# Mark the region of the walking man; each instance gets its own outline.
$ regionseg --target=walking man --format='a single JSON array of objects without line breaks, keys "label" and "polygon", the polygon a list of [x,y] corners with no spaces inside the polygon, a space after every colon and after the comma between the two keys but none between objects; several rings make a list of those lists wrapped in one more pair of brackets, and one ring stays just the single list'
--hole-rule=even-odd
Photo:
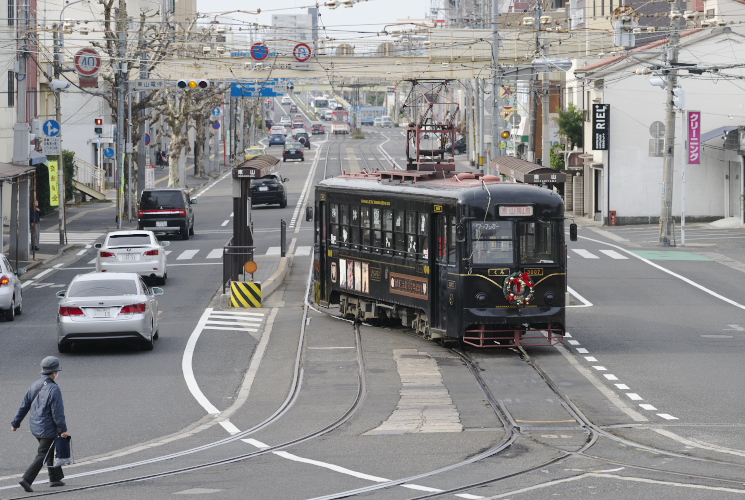
[{"label": "walking man", "polygon": [[61,467],[52,467],[54,455],[54,439],[59,436],[64,437],[69,437],[67,430],[61,391],[55,381],[61,370],[59,358],[52,356],[48,356],[41,361],[42,377],[31,385],[12,423],[12,430],[16,431],[26,415],[30,411],[29,423],[31,432],[37,439],[39,443],[37,454],[35,458],[24,474],[23,478],[19,483],[26,492],[33,492],[31,486],[45,461],[48,467],[50,487],[65,486],[63,480],[64,475]]}]

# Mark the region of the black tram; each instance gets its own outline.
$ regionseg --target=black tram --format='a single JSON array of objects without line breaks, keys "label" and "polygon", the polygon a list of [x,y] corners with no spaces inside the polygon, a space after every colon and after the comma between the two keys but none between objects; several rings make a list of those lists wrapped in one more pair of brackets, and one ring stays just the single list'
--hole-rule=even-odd
[{"label": "black tram", "polygon": [[345,175],[321,181],[316,188],[314,280],[315,301],[322,306],[338,304],[343,315],[366,321],[395,319],[427,338],[460,341],[478,347],[522,345],[553,345],[562,341],[565,332],[566,254],[564,235],[564,205],[561,196],[547,189],[531,185],[501,182],[499,177],[468,173],[388,171]]}]

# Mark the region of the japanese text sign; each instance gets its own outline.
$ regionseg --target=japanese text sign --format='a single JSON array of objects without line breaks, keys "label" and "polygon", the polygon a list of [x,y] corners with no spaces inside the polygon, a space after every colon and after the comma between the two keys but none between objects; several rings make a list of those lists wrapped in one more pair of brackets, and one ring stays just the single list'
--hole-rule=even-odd
[{"label": "japanese text sign", "polygon": [[688,164],[701,164],[701,111],[687,111],[688,137],[687,149],[688,153]]}]

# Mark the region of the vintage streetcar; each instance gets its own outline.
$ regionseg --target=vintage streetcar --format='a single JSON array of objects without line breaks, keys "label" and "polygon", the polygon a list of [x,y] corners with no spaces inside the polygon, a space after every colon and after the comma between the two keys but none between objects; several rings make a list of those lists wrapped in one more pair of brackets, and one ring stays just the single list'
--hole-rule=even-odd
[{"label": "vintage streetcar", "polygon": [[533,185],[503,182],[496,176],[465,173],[402,171],[382,171],[371,173],[347,174],[321,181],[316,187],[315,216],[314,292],[316,304],[327,307],[337,303],[343,316],[373,323],[389,320],[399,321],[425,338],[456,341],[478,347],[553,345],[562,341],[565,332],[566,254],[564,235],[564,203],[559,193]]}]

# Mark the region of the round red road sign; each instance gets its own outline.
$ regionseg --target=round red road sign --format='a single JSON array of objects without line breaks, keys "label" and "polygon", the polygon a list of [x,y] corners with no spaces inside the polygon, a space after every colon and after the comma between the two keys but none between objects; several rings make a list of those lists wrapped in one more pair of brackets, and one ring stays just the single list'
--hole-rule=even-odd
[{"label": "round red road sign", "polygon": [[251,57],[256,60],[263,60],[267,58],[269,54],[267,46],[262,42],[258,42],[253,44],[250,51]]},{"label": "round red road sign", "polygon": [[299,62],[304,62],[310,59],[312,53],[311,49],[308,44],[303,43],[299,43],[294,47],[293,51],[293,55],[295,59]]},{"label": "round red road sign", "polygon": [[92,77],[98,74],[101,66],[101,58],[97,51],[91,48],[84,48],[77,52],[74,58],[75,67],[79,75],[88,77]]}]

